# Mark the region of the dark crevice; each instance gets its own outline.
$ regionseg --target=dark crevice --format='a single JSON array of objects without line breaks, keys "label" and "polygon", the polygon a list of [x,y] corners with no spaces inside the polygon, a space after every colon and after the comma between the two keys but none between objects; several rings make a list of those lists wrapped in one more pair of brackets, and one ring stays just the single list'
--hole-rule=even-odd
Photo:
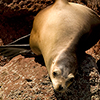
[{"label": "dark crevice", "polygon": [[26,79],[27,82],[32,82],[32,80],[30,79]]}]

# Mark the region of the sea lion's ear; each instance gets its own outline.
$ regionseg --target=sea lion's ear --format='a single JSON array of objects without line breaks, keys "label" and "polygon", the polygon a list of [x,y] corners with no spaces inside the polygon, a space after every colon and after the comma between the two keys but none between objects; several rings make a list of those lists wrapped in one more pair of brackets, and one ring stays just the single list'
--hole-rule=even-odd
[{"label": "sea lion's ear", "polygon": [[73,72],[72,74],[71,72],[68,76],[68,78],[74,78]]}]

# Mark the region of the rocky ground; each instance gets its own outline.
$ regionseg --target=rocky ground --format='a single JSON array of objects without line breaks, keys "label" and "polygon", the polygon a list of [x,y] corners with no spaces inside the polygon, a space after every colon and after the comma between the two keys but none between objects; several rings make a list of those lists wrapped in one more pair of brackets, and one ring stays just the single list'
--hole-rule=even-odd
[{"label": "rocky ground", "polygon": [[[93,47],[85,53],[90,54],[92,56],[86,55],[84,57],[78,70],[75,81],[74,82],[65,93],[60,93],[54,92],[47,70],[43,63],[43,59],[39,57],[36,56],[24,58],[26,57],[19,55],[10,60],[4,56],[0,56],[0,100],[100,100],[100,75],[98,71],[98,68],[96,64],[96,61],[100,59],[100,41],[98,41],[98,43]],[[32,25],[32,21],[33,21],[35,16],[40,10],[53,3],[55,1],[51,0],[1,0],[0,3],[0,39],[0,45],[6,44],[20,37],[29,33],[30,33]],[[91,8],[99,14],[100,14],[100,1],[98,0],[70,0],[70,1],[79,3],[84,4]]]},{"label": "rocky ground", "polygon": [[[43,66],[37,62],[35,61],[35,57],[29,58],[25,58],[24,56],[18,55],[12,59],[5,65],[4,66],[0,66],[0,100],[99,100],[100,98],[100,75],[98,71],[98,68],[96,64],[95,60],[92,56],[86,55],[81,64],[78,70],[75,81],[74,82],[65,93],[60,93],[54,92],[51,81],[50,82],[49,76],[47,72],[47,70],[45,66]],[[1,63],[3,59],[3,62],[7,61],[7,59],[2,57],[1,59]]]}]

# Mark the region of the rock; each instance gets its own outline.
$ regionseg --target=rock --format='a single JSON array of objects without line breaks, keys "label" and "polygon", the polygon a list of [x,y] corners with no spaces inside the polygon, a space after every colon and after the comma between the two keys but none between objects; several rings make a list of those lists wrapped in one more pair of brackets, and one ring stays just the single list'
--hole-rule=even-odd
[{"label": "rock", "polygon": [[0,46],[4,45],[3,44],[3,42],[1,38],[0,39]]},{"label": "rock", "polygon": [[100,58],[100,39],[93,47],[86,51],[87,54],[89,54],[96,59],[97,62]]},{"label": "rock", "polygon": [[[62,100],[60,99],[67,100],[78,100],[79,98],[83,100],[91,100],[89,99],[93,100],[93,98],[100,98],[100,77],[96,63],[94,58],[88,55],[86,55],[81,64],[78,70],[75,81],[74,82],[65,93],[55,93],[52,86],[52,82],[50,81],[49,76],[47,70],[45,66],[43,66],[37,62],[35,62],[35,58],[34,57],[30,58],[24,58],[23,56],[19,55],[15,57],[8,63],[5,66],[1,67],[0,68],[0,98],[3,98],[0,100],[5,100],[9,99],[10,100],[12,99],[17,100],[45,100]],[[98,100],[100,99],[95,99]]]},{"label": "rock", "polygon": [[[0,56],[0,67],[3,67],[7,62],[8,64],[9,60],[6,56],[5,58],[2,54],[2,56]],[[4,44],[1,38],[0,39],[0,46],[2,46]]]},{"label": "rock", "polygon": [[51,0],[1,0],[0,3],[0,38],[2,38],[5,44],[9,43],[22,36],[30,33],[31,31],[33,20],[35,16],[40,10],[53,3],[53,1]]},{"label": "rock", "polygon": [[12,60],[4,66],[2,67],[0,67],[0,94],[1,92],[0,96],[2,97],[2,100],[5,100],[9,98],[9,99],[26,100],[36,100],[34,99],[38,97],[41,98],[49,98],[47,99],[51,100],[50,97],[55,98],[53,94],[54,94],[54,93],[51,82],[50,81],[48,76],[47,71],[45,66],[41,66],[41,64],[35,62],[34,59],[35,58],[24,58],[24,57],[20,55],[15,57]]}]

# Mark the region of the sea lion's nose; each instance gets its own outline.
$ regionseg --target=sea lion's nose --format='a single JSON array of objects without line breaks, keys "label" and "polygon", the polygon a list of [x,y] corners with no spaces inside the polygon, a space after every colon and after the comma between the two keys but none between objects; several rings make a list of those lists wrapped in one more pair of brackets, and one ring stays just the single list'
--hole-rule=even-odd
[{"label": "sea lion's nose", "polygon": [[62,84],[57,84],[53,86],[55,91],[59,91],[59,92],[63,91],[64,88],[63,88]]},{"label": "sea lion's nose", "polygon": [[63,89],[62,85],[58,85],[55,87],[54,88],[55,91],[59,91],[59,92],[63,90],[64,88]]}]

